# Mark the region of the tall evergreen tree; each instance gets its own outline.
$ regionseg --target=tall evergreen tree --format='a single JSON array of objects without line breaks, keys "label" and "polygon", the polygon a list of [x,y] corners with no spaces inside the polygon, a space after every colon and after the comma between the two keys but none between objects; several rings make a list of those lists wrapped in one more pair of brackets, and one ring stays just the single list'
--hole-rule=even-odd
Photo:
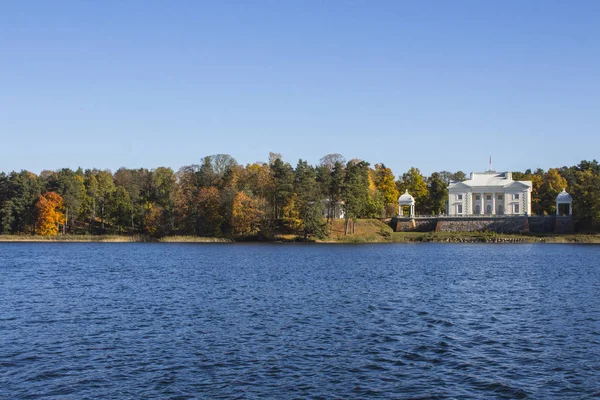
[{"label": "tall evergreen tree", "polygon": [[270,166],[271,170],[273,171],[274,187],[273,196],[274,218],[284,218],[283,210],[290,200],[294,192],[294,173],[293,169],[289,163],[284,163],[280,158],[276,158]]},{"label": "tall evergreen tree", "polygon": [[354,225],[356,221],[365,211],[367,207],[369,199],[369,164],[364,161],[353,160],[347,163],[345,173],[344,179],[341,190],[341,195],[343,202],[343,206],[345,218],[344,230],[346,235],[349,231],[349,222],[352,221],[352,232],[354,232]]},{"label": "tall evergreen tree", "polygon": [[431,175],[427,181],[429,196],[429,211],[433,214],[439,215],[445,212],[446,208],[446,203],[448,199],[448,186],[447,184],[439,173],[436,172]]}]

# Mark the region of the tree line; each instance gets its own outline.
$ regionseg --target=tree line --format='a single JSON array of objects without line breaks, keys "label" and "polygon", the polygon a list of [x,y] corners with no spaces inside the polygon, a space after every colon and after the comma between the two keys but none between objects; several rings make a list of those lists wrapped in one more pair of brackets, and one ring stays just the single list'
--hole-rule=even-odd
[{"label": "tree line", "polygon": [[[188,235],[223,237],[272,237],[277,231],[319,237],[327,235],[336,206],[344,211],[344,231],[351,233],[357,218],[383,218],[396,215],[399,194],[409,191],[415,199],[417,215],[436,215],[445,213],[449,182],[467,179],[463,172],[438,171],[427,177],[414,167],[396,178],[391,169],[382,164],[371,165],[359,159],[347,161],[339,154],[325,155],[315,167],[300,159],[295,166],[283,160],[280,154],[270,153],[268,162],[241,165],[230,155],[220,154],[204,157],[200,164],[181,167],[177,172],[168,167],[131,169],[122,168],[113,173],[107,170],[90,169],[43,171],[38,175],[28,171],[0,173],[0,234],[143,234],[155,236]],[[513,173],[513,179],[533,181],[532,210],[534,214],[554,214],[556,195],[565,188],[572,193],[574,212],[581,227],[594,230],[600,223],[600,165],[595,161],[583,161],[576,166]]]}]

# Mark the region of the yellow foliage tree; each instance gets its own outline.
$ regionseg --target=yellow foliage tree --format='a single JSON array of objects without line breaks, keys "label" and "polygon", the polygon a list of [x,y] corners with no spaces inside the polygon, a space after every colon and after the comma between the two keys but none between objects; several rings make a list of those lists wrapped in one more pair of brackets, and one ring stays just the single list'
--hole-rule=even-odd
[{"label": "yellow foliage tree", "polygon": [[235,235],[236,234],[246,235],[257,231],[259,227],[260,222],[264,215],[264,211],[260,200],[252,197],[243,192],[238,192],[235,196],[233,203],[232,216],[232,223]]},{"label": "yellow foliage tree", "polygon": [[286,225],[295,231],[302,228],[302,220],[300,217],[300,210],[298,202],[298,195],[294,192],[289,198],[283,208],[284,221]]},{"label": "yellow foliage tree", "polygon": [[59,229],[59,224],[65,224],[65,216],[62,211],[63,207],[63,198],[55,192],[47,192],[39,197],[35,205],[37,213],[36,228],[36,233],[43,236],[56,236]]},{"label": "yellow foliage tree", "polygon": [[146,232],[151,235],[157,235],[158,232],[163,209],[158,205],[153,202],[148,202],[146,205],[146,212],[144,216],[144,224]]}]

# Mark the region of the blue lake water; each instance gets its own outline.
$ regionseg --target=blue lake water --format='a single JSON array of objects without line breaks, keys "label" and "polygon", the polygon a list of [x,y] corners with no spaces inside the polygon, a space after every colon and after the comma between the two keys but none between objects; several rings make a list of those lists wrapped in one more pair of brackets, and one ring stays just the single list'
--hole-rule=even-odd
[{"label": "blue lake water", "polygon": [[188,399],[397,398],[402,399],[489,398],[580,399],[600,396],[600,245],[487,245],[427,244],[403,245],[161,244],[0,244],[0,398],[97,399],[101,398]]}]

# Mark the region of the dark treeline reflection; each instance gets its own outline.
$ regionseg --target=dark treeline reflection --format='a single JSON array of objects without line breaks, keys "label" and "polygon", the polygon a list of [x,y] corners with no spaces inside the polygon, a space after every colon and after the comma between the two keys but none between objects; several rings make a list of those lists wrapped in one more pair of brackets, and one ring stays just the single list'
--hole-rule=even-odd
[{"label": "dark treeline reflection", "polygon": [[[347,161],[339,154],[325,155],[315,167],[300,159],[294,167],[278,154],[270,153],[268,162],[240,165],[232,156],[220,154],[204,157],[200,165],[187,165],[176,171],[162,166],[152,170],[122,168],[116,171],[89,169],[45,171],[38,175],[28,171],[0,173],[0,234],[121,234],[227,236],[255,236],[270,238],[276,231],[320,237],[326,235],[330,219],[343,210],[346,230],[356,218],[377,218],[396,215],[398,194],[408,190],[416,199],[416,213],[424,215],[445,213],[448,182],[467,178],[464,172],[438,171],[426,177],[414,166],[397,177],[383,164],[372,165],[357,159]],[[600,224],[600,167],[597,161],[583,161],[575,166],[513,173],[514,180],[529,180],[533,181],[532,210],[535,215],[554,214],[556,197],[565,187],[573,196],[574,214],[580,229],[596,229]]]}]

